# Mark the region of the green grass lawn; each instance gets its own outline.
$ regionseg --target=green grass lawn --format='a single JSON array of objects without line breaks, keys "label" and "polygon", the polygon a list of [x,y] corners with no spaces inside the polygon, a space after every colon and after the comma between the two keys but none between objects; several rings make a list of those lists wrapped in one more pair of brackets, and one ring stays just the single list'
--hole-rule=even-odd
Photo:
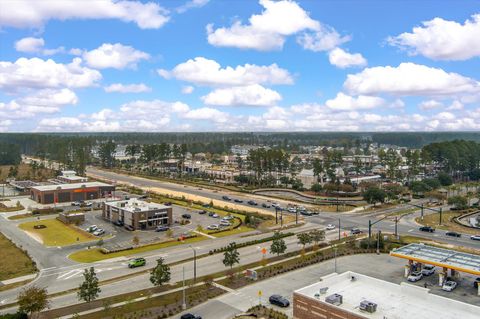
[{"label": "green grass lawn", "polygon": [[36,272],[37,269],[33,262],[27,254],[20,249],[8,239],[0,233],[0,260],[2,260],[0,268],[0,280],[4,280],[22,276],[31,274]]},{"label": "green grass lawn", "polygon": [[78,251],[69,255],[69,258],[77,262],[86,263],[96,262],[102,260],[119,257],[129,256],[140,253],[178,245],[194,243],[200,241],[207,239],[203,236],[198,236],[196,237],[187,239],[183,241],[172,241],[155,244],[132,249],[108,254],[105,254],[101,252],[100,248],[88,249]]},{"label": "green grass lawn", "polygon": [[[41,239],[44,245],[49,246],[64,246],[84,242],[94,241],[100,239],[87,232],[77,228],[72,225],[67,225],[56,219],[46,219],[37,221],[23,223],[19,225],[20,228],[31,233]],[[33,229],[37,225],[44,225],[48,227],[41,229]]]},{"label": "green grass lawn", "polygon": [[454,222],[453,218],[464,214],[464,212],[451,212],[447,211],[442,213],[442,225],[439,225],[440,216],[439,213],[432,213],[424,216],[423,221],[419,216],[415,219],[417,223],[428,226],[431,226],[435,228],[454,231],[462,233],[473,234],[478,234],[478,230],[460,225]]}]

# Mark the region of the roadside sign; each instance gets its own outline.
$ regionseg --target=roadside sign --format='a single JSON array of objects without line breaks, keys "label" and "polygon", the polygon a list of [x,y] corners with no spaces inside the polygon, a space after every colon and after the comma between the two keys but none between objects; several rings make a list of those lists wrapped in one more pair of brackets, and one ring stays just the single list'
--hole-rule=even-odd
[{"label": "roadside sign", "polygon": [[262,248],[261,251],[261,252],[264,256],[267,252],[267,249],[266,248]]}]

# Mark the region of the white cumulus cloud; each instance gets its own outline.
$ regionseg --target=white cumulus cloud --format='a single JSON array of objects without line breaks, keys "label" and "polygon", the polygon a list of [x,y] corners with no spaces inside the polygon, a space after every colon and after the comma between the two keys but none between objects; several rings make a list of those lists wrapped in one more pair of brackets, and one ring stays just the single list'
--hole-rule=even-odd
[{"label": "white cumulus cloud", "polygon": [[429,21],[423,22],[423,26],[413,28],[411,33],[406,32],[394,37],[388,38],[388,42],[392,45],[405,49],[412,55],[421,55],[436,60],[466,60],[471,58],[480,56],[480,14],[474,14],[471,20],[467,20],[462,24],[455,21],[445,20],[437,17]]},{"label": "white cumulus cloud", "polygon": [[354,66],[362,67],[366,65],[367,61],[362,55],[358,53],[352,54],[347,52],[340,48],[335,48],[329,52],[329,60],[331,64],[343,69]]},{"label": "white cumulus cloud", "polygon": [[137,50],[130,46],[126,46],[119,43],[113,44],[105,43],[96,49],[84,52],[83,56],[88,66],[99,69],[110,68],[120,69],[129,68],[135,68],[138,62],[142,60],[146,60],[150,58],[150,55],[144,52]]},{"label": "white cumulus cloud", "polygon": [[2,8],[0,11],[0,26],[23,28],[42,27],[50,20],[59,20],[61,21],[73,19],[79,20],[96,19],[117,19],[126,22],[134,22],[142,29],[157,29],[161,27],[169,20],[168,11],[163,8],[154,2],[148,2],[121,0],[101,0],[89,1],[67,0],[2,0]]},{"label": "white cumulus cloud", "polygon": [[265,88],[262,86],[254,83],[253,85],[234,87],[216,89],[205,96],[202,97],[203,102],[208,105],[229,106],[271,106],[281,100],[281,95],[277,92],[273,90]]},{"label": "white cumulus cloud", "polygon": [[434,100],[429,100],[421,102],[419,105],[418,105],[421,110],[429,110],[443,107],[444,106],[441,102]]},{"label": "white cumulus cloud", "polygon": [[161,69],[157,71],[159,75],[165,78],[169,78],[173,77],[179,80],[193,83],[197,85],[214,86],[238,86],[254,84],[293,84],[293,78],[287,70],[281,68],[276,64],[272,64],[268,66],[260,66],[252,64],[239,65],[234,68],[229,66],[222,68],[220,64],[214,60],[207,59],[203,57],[197,57],[177,65],[173,70],[169,71]]},{"label": "white cumulus cloud", "polygon": [[26,37],[19,40],[15,43],[15,49],[20,52],[33,53],[38,52],[42,50],[45,43],[43,38]]},{"label": "white cumulus cloud", "polygon": [[327,26],[321,25],[316,32],[306,32],[302,34],[297,37],[297,42],[305,49],[310,50],[315,52],[328,51],[333,49],[342,44],[351,40],[351,36],[341,36],[334,28]]},{"label": "white cumulus cloud", "polygon": [[474,79],[466,77],[456,73],[448,73],[442,69],[425,66],[412,63],[401,63],[398,67],[386,66],[367,68],[359,73],[348,75],[343,87],[351,94],[367,94],[367,95],[384,93],[401,96],[446,96],[471,94],[480,92],[480,83]]},{"label": "white cumulus cloud", "polygon": [[332,110],[343,111],[357,110],[372,109],[381,106],[385,104],[385,100],[379,97],[371,96],[367,96],[361,95],[357,97],[353,97],[345,94],[340,91],[335,98],[326,101],[326,106]]},{"label": "white cumulus cloud", "polygon": [[105,92],[110,93],[114,92],[125,93],[135,93],[150,92],[151,88],[146,85],[142,83],[138,84],[128,84],[114,83],[104,88]]},{"label": "white cumulus cloud", "polygon": [[101,80],[102,76],[98,71],[81,66],[82,60],[79,58],[74,58],[71,63],[67,64],[57,63],[51,59],[45,60],[38,58],[19,58],[16,62],[0,61],[0,89],[4,89],[8,91],[16,91],[22,88],[34,88],[38,89],[45,88],[57,88],[61,87],[76,88],[81,88],[94,86]]},{"label": "white cumulus cloud", "polygon": [[264,9],[263,13],[252,15],[249,19],[249,24],[243,24],[239,21],[234,22],[231,27],[224,27],[216,29],[211,25],[207,26],[208,42],[214,46],[235,47],[245,49],[252,49],[264,51],[271,50],[277,50],[282,48],[287,36],[291,35],[304,30],[320,30],[320,23],[310,18],[308,13],[299,6],[296,2],[288,0],[277,1],[267,0],[260,0],[259,3]]},{"label": "white cumulus cloud", "polygon": [[178,7],[176,10],[179,13],[183,13],[191,9],[198,8],[200,8],[206,5],[210,0],[189,0],[184,4]]},{"label": "white cumulus cloud", "polygon": [[222,112],[216,109],[207,107],[202,107],[204,108],[193,109],[183,114],[182,115],[183,118],[195,120],[209,120],[213,122],[220,123],[224,123],[228,121],[228,117],[229,117],[228,113]]}]

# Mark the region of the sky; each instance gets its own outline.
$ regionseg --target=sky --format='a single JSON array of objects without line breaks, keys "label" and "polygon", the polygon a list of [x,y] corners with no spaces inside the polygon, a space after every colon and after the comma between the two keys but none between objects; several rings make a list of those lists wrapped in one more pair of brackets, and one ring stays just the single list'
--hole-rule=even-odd
[{"label": "sky", "polygon": [[480,0],[404,1],[382,0],[166,0],[162,1],[108,0],[0,0],[0,132],[80,132],[137,131],[144,132],[253,131],[477,131],[480,127]]}]

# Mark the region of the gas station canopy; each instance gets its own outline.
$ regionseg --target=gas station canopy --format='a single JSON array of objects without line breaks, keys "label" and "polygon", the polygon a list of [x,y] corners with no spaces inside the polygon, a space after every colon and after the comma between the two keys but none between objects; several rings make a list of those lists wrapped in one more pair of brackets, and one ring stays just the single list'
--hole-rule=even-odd
[{"label": "gas station canopy", "polygon": [[414,243],[392,250],[389,255],[410,260],[426,264],[442,267],[480,276],[480,255],[476,255],[447,249],[440,248],[423,244],[418,244]]}]

